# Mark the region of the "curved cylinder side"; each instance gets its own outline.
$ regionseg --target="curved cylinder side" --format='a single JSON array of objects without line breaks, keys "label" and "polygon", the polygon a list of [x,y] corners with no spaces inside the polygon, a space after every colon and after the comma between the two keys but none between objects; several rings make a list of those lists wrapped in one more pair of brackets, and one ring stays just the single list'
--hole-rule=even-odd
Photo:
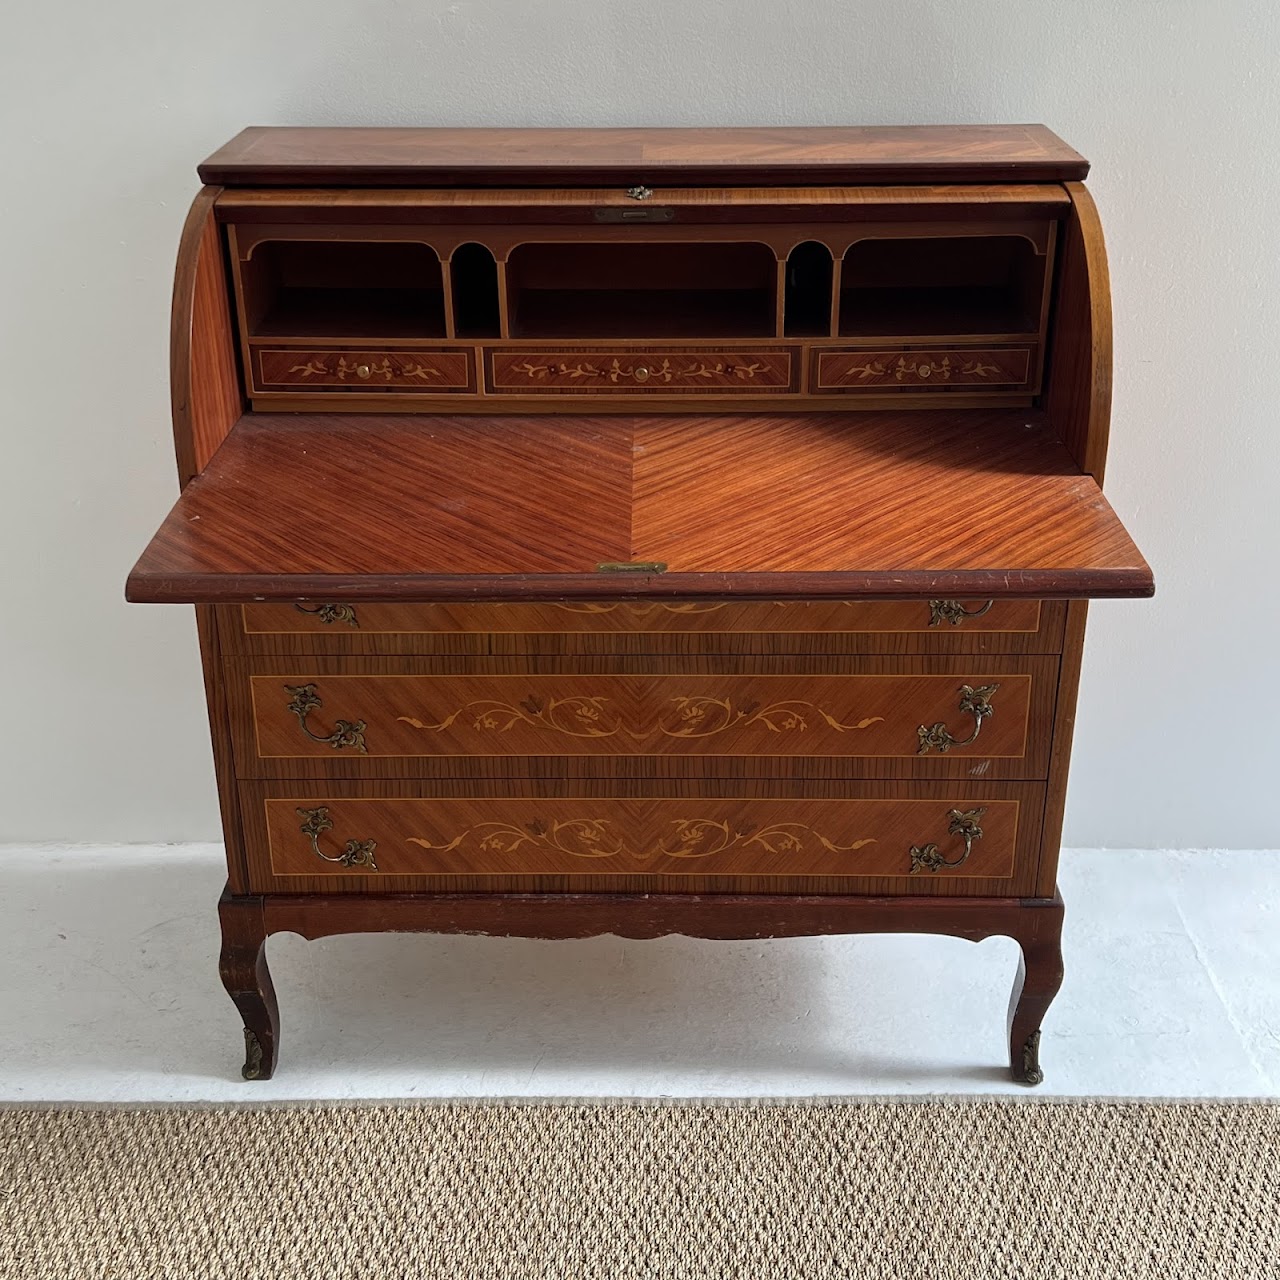
[{"label": "curved cylinder side", "polygon": [[170,387],[175,456],[182,487],[203,469],[244,409],[226,274],[213,207],[222,188],[206,186],[195,196],[181,234],[177,256],[171,314]]},{"label": "curved cylinder side", "polygon": [[1109,271],[1102,229],[1094,200],[1082,182],[1064,183],[1073,203],[1072,215],[1064,225],[1055,316],[1050,342],[1049,378],[1046,400],[1050,418],[1080,467],[1102,484],[1109,437],[1112,390],[1112,316]]}]

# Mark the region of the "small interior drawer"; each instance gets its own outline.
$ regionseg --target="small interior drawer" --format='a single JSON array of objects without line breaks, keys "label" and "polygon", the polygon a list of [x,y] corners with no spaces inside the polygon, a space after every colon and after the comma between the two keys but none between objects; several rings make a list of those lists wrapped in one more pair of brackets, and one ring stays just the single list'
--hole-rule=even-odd
[{"label": "small interior drawer", "polygon": [[1039,373],[1038,349],[1033,346],[1001,347],[940,346],[927,348],[827,348],[813,352],[811,374],[812,390],[819,393],[876,392],[898,389],[909,391],[988,388],[994,391],[1016,391],[1029,394],[1038,391]]},{"label": "small interior drawer", "polygon": [[292,347],[280,345],[251,344],[252,390],[257,393],[283,392],[297,394],[320,391],[330,393],[420,394],[463,393],[476,389],[470,351],[455,348],[421,347],[391,349],[376,347]]},{"label": "small interior drawer", "polygon": [[894,892],[949,893],[1018,892],[1034,871],[1043,789],[1030,783],[912,787],[895,784],[850,785],[842,796],[711,797],[691,795],[434,795],[405,784],[387,784],[388,794],[372,796],[341,784],[313,784],[286,792],[270,784],[244,783],[240,793],[256,887],[384,892],[484,888],[493,891],[614,891],[695,892],[713,887],[740,892],[871,892],[891,882]]},{"label": "small interior drawer", "polygon": [[542,347],[534,349],[485,348],[486,388],[494,394],[585,394],[598,395],[637,394],[730,394],[753,395],[788,392],[796,389],[797,353],[789,349],[763,346],[711,348],[654,347],[630,344],[611,348],[571,347]]}]

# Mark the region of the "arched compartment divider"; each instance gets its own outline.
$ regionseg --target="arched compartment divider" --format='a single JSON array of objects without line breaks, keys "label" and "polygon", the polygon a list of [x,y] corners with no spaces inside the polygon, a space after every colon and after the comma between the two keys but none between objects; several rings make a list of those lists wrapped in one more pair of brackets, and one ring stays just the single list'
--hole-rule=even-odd
[{"label": "arched compartment divider", "polygon": [[831,329],[833,258],[830,248],[819,241],[807,241],[795,246],[788,256],[786,264],[784,306],[784,334],[789,337],[823,337],[829,335]]},{"label": "arched compartment divider", "polygon": [[498,269],[494,255],[490,249],[476,241],[459,245],[450,259],[450,269],[455,330],[457,338],[495,338],[501,335]]}]

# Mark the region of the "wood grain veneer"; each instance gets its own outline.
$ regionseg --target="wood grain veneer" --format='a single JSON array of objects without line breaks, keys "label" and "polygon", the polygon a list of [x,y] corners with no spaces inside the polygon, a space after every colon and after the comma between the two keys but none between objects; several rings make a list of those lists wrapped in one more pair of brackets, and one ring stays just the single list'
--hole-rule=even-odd
[{"label": "wood grain veneer", "polygon": [[[563,894],[590,892],[841,894],[850,892],[964,896],[1026,893],[1033,880],[1030,858],[1039,844],[1044,785],[1026,782],[921,782],[806,780],[787,785],[744,781],[706,797],[695,782],[676,780],[513,780],[498,790],[479,781],[367,779],[358,783],[318,780],[241,781],[239,792],[255,890],[358,894],[424,891],[445,893],[477,890]],[[784,821],[788,802],[847,838],[827,837],[835,844],[875,837],[889,852],[871,846],[841,854],[812,837],[804,874],[790,874],[783,858],[763,850],[758,861],[740,862],[741,842],[701,870],[686,865],[700,858],[681,858],[675,870],[597,865],[594,869],[537,838],[511,853],[479,849],[472,833],[447,855],[408,843],[413,837],[444,845],[480,821],[515,824],[597,819],[641,837],[633,853],[675,832],[671,822],[700,820],[729,824],[731,834]],[[995,818],[993,852],[979,853],[986,841],[985,813],[977,819],[984,833],[962,867],[912,874],[910,848],[935,843],[949,861],[963,853],[963,841],[949,834],[952,809],[966,813],[984,807]],[[326,807],[335,826],[318,837],[323,853],[340,856],[348,839],[375,840],[378,871],[323,862],[312,850],[296,810]],[[856,832],[849,819],[857,815],[877,827],[866,835]],[[874,860],[860,868],[851,864],[855,853]],[[847,807],[853,801],[864,805],[860,814]]]},{"label": "wood grain veneer", "polygon": [[420,394],[429,389],[431,395],[472,392],[477,388],[474,365],[470,351],[418,345],[409,350],[312,343],[303,348],[251,343],[252,390],[262,392],[323,388],[349,394],[374,388],[381,394]]},{"label": "wood grain veneer", "polygon": [[1103,482],[1110,426],[1112,387],[1112,322],[1109,271],[1101,225],[1093,198],[1084,186],[1074,182],[1067,187],[1073,202],[1073,215],[1066,228],[1050,354],[1054,374],[1046,395],[1049,415],[1081,469]]},{"label": "wood grain veneer", "polygon": [[[1054,658],[872,658],[853,660],[706,659],[662,662],[618,657],[547,660],[349,659],[290,666],[268,659],[228,667],[241,776],[565,776],[793,776],[1044,777],[1057,667]],[[956,745],[943,742],[922,751],[918,728],[944,724]],[[964,709],[969,689],[985,690],[991,714]],[[332,739],[338,722],[362,726],[358,738]],[[311,711],[296,710],[301,689]]]},{"label": "wood grain veneer", "polygon": [[252,186],[367,185],[377,186],[632,185],[638,183],[755,185],[836,183],[1056,181],[1085,178],[1089,163],[1043,125],[939,125],[794,128],[431,129],[409,128],[247,128],[203,162],[197,169],[203,181]]},{"label": "wood grain veneer", "polygon": [[218,229],[212,213],[219,189],[208,186],[196,195],[181,233],[171,311],[170,376],[172,422],[180,482],[184,485],[204,467],[243,411],[244,401],[237,364],[235,339],[231,319],[226,272]]},{"label": "wood grain veneer", "polygon": [[[939,411],[925,419],[910,413],[682,418],[613,416],[575,420],[502,418],[245,417],[199,479],[188,488],[128,579],[128,599],[153,602],[294,599],[455,599],[487,594],[538,599],[665,598],[735,594],[765,598],[1139,596],[1152,593],[1151,572],[1090,478],[1082,476],[1039,414]],[[665,573],[596,573],[602,562],[664,562]],[[358,473],[348,463],[355,452],[366,460]],[[334,520],[334,509],[359,515]]]},{"label": "wood grain veneer", "polygon": [[796,352],[758,346],[701,349],[632,343],[612,350],[579,346],[550,346],[542,349],[498,350],[485,348],[486,389],[498,393],[604,396],[647,394],[665,396],[673,390],[692,395],[754,395],[789,392],[798,385],[799,363]]},{"label": "wood grain veneer", "polygon": [[[205,467],[243,411],[244,400],[239,377],[229,295],[219,233],[212,211],[220,189],[208,186],[195,195],[180,236],[170,314],[170,370],[171,420],[179,482],[183,488]],[[222,680],[218,628],[212,606],[196,606],[197,629],[228,870],[228,887],[235,892],[247,892],[248,875],[235,786],[226,694]]]},{"label": "wood grain veneer", "polygon": [[[370,875],[368,868],[346,866],[341,862],[348,838],[368,842],[377,873],[427,882],[435,878],[553,876],[558,879],[654,876],[675,883],[687,876],[732,878],[744,890],[755,879],[845,881],[911,874],[912,850],[934,841],[945,859],[959,863],[916,873],[953,881],[1007,879],[1012,877],[1020,802],[990,799],[967,808],[979,833],[965,858],[963,839],[950,833],[954,806],[947,801],[916,799],[504,799],[329,799],[322,805],[285,798],[263,801],[267,843],[274,877]],[[308,827],[321,807],[320,822],[328,824],[312,844]],[[902,843],[903,832],[919,833],[914,845]]]},{"label": "wood grain veneer", "polygon": [[[523,188],[512,189],[342,188],[236,188],[224,190],[215,204],[218,218],[241,225],[252,223],[303,224],[345,222],[384,226],[402,223],[473,222],[507,227],[513,222],[594,222],[597,209],[636,210],[635,201],[619,188]],[[671,210],[676,224],[709,222],[719,226],[739,220],[790,219],[817,221],[892,217],[897,220],[938,217],[987,219],[1061,216],[1072,204],[1062,185],[1022,183],[997,185],[967,183],[958,185],[911,186],[733,187],[662,188],[659,206]]]},{"label": "wood grain veneer", "polygon": [[[237,187],[224,189],[214,207],[218,218],[243,229],[260,222],[276,225],[368,225],[372,227],[475,225],[498,228],[565,223],[601,227],[605,215],[636,219],[636,202],[618,187],[527,187],[505,188],[346,187],[342,188]],[[988,221],[1059,218],[1070,210],[1071,198],[1058,183],[962,184],[926,187],[663,187],[657,198],[663,224],[693,227],[705,224],[720,228],[744,222],[839,224],[890,218],[902,224],[917,220]],[[647,225],[654,216],[647,211],[639,223]]]},{"label": "wood grain veneer", "polygon": [[[740,603],[639,601],[532,604],[469,604],[287,603],[271,605],[217,606],[222,649],[225,653],[295,655],[404,655],[534,657],[613,654],[660,657],[775,655],[779,656],[1040,653],[1060,653],[1066,602],[1010,601],[936,601],[945,608],[955,606],[982,615],[929,626],[930,602],[817,601]],[[768,629],[772,616],[782,623],[776,630]],[[343,620],[348,611],[356,624]]]},{"label": "wood grain veneer", "polygon": [[888,350],[823,348],[813,352],[812,387],[822,391],[838,389],[853,393],[896,386],[915,388],[922,386],[1007,386],[1033,389],[1035,348],[976,348],[924,349],[916,347],[910,350],[892,349]]}]

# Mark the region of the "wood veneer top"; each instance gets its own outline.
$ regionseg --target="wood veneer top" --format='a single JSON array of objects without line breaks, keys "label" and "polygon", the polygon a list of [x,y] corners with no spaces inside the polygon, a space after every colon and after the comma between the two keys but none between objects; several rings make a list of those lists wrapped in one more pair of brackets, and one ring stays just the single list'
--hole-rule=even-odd
[{"label": "wood veneer top", "polygon": [[[463,416],[246,415],[178,501],[128,579],[126,597],[139,602],[240,602],[307,599],[419,600],[659,597],[851,598],[1144,596],[1153,593],[1152,573],[1092,479],[1081,473],[1040,415],[1028,410],[897,411],[859,413],[677,416]],[[600,562],[665,561],[666,573],[600,573]]]},{"label": "wood veneer top", "polygon": [[1089,163],[1043,125],[938,125],[763,128],[637,128],[573,129],[248,127],[198,166],[205,183],[227,185],[322,186],[337,183],[359,186],[468,186],[726,183],[732,185],[803,183],[1037,182],[1083,179]]}]

